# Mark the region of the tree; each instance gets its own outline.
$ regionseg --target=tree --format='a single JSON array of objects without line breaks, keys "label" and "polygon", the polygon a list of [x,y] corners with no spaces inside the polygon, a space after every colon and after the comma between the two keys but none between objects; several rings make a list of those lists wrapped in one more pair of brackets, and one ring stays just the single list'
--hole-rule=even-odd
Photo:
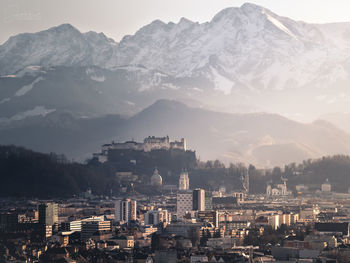
[{"label": "tree", "polygon": [[153,233],[151,239],[151,249],[153,253],[154,251],[159,249],[160,245],[159,242],[160,244],[160,239],[158,234],[157,233]]},{"label": "tree", "polygon": [[206,168],[208,169],[213,168],[213,161],[208,160],[206,163]]},{"label": "tree", "polygon": [[208,239],[208,238],[205,231],[204,230],[203,228],[202,230],[202,236],[200,240],[200,246],[205,246]]}]

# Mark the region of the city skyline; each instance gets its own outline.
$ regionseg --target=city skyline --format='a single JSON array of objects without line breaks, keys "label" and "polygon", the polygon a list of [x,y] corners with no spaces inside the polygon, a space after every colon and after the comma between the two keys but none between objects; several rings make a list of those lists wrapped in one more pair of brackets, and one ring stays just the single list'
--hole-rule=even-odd
[{"label": "city skyline", "polygon": [[350,263],[350,54],[350,1],[253,0],[248,2],[239,0],[201,1],[120,0],[86,1],[2,0],[0,14],[0,201],[0,262],[97,262],[164,263],[205,262],[209,263],[298,262]]}]

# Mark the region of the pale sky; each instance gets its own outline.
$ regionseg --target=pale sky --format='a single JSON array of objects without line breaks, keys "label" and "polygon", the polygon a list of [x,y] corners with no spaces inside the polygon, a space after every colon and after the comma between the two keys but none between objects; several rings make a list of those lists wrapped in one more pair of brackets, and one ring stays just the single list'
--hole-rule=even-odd
[{"label": "pale sky", "polygon": [[[227,7],[239,6],[248,1],[233,0],[112,0],[0,0],[0,45],[12,35],[24,32],[35,32],[68,22],[83,32],[91,31],[102,32],[117,41],[127,34],[133,34],[141,27],[157,19],[167,22],[178,22],[182,16],[194,21],[203,22],[210,21],[215,14]],[[317,23],[340,22],[350,22],[350,0],[250,0],[249,2],[263,6],[280,15],[289,17],[296,20],[302,20],[306,22]]]}]

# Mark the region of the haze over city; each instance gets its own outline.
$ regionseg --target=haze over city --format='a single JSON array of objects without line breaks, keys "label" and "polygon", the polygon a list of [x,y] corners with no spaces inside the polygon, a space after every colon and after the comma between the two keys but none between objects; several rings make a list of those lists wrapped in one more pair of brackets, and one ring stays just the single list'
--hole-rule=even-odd
[{"label": "haze over city", "polygon": [[350,263],[350,23],[350,1],[279,0],[243,1],[190,1],[130,0],[82,1],[2,0],[0,16],[0,262],[103,262],[164,263],[186,262],[241,263],[269,262]]}]

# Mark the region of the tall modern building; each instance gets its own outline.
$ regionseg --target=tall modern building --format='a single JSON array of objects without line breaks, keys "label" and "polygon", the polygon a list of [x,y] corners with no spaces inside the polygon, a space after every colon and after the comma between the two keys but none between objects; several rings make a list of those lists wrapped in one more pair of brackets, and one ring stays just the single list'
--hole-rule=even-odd
[{"label": "tall modern building", "polygon": [[248,171],[247,170],[243,178],[243,187],[247,195],[248,193],[249,195],[250,180],[250,176]]},{"label": "tall modern building", "polygon": [[72,220],[74,221],[61,222],[61,230],[66,231],[70,231],[81,232],[82,225],[82,221],[80,220]]},{"label": "tall modern building", "polygon": [[206,191],[205,194],[205,209],[206,211],[211,210],[213,209],[212,202],[212,193],[208,191]]},{"label": "tall modern building", "polygon": [[122,200],[117,200],[115,204],[115,221],[118,222],[122,222],[127,223],[131,221],[132,220],[136,220],[137,218],[137,211],[136,213],[137,202],[129,199],[124,199]]},{"label": "tall modern building", "polygon": [[39,204],[38,208],[39,214],[39,222],[41,225],[52,226],[58,223],[58,205],[57,203],[49,202],[47,203],[43,203]]},{"label": "tall modern building", "polygon": [[184,190],[188,190],[189,188],[189,181],[188,172],[184,171],[182,171],[180,175],[179,182],[179,189],[180,191]]},{"label": "tall modern building", "polygon": [[205,190],[201,189],[196,189],[194,190],[193,191],[193,210],[196,211],[205,211]]},{"label": "tall modern building", "polygon": [[193,192],[189,190],[185,190],[187,191],[179,191],[177,194],[177,218],[181,220],[185,216],[187,212],[189,212],[193,211]]},{"label": "tall modern building", "polygon": [[168,212],[167,210],[157,209],[159,210],[148,211],[147,214],[146,212],[144,217],[145,225],[157,225],[162,222],[168,223]]}]

